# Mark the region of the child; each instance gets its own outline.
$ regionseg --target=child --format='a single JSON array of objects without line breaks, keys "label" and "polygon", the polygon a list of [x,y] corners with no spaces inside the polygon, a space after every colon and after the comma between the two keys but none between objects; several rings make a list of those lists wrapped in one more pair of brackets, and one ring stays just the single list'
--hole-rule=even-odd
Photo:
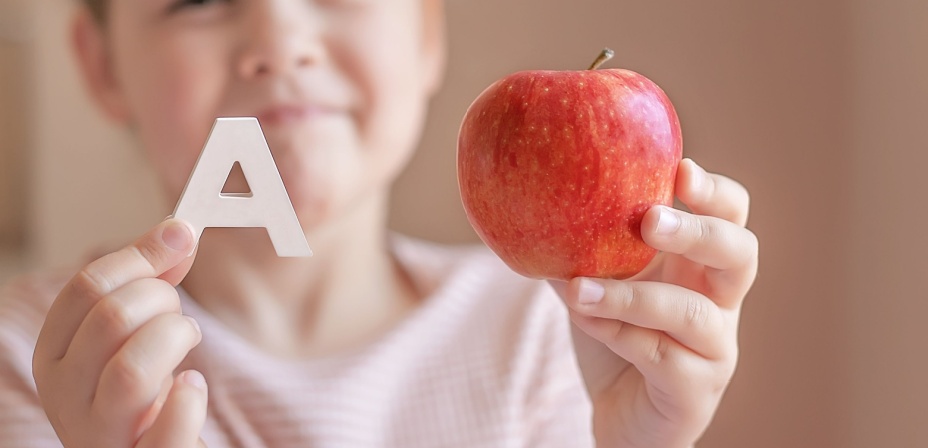
[{"label": "child", "polygon": [[73,22],[73,45],[92,97],[110,118],[134,129],[169,199],[178,198],[215,117],[257,115],[315,257],[304,259],[278,258],[263,231],[210,229],[197,242],[184,221],[168,218],[132,244],[63,277],[37,274],[9,285],[0,298],[0,438],[5,445],[87,447],[299,446],[330,447],[548,446],[555,447],[683,447],[693,445],[707,427],[736,366],[739,309],[757,270],[757,241],[746,228],[748,193],[737,183],[685,160],[680,166],[675,194],[694,214],[654,206],[642,221],[642,237],[662,253],[643,274],[626,281],[587,279],[547,283],[516,276],[484,249],[440,247],[389,233],[385,227],[388,188],[415,147],[430,96],[440,85],[444,54],[442,0],[86,0]]}]

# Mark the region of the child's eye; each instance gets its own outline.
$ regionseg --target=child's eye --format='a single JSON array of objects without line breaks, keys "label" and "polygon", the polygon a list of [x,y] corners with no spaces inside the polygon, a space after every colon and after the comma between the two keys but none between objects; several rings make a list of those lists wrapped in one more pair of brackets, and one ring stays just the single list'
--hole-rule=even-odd
[{"label": "child's eye", "polygon": [[316,0],[317,3],[324,6],[361,6],[367,4],[372,3],[372,0]]},{"label": "child's eye", "polygon": [[216,4],[232,2],[230,0],[178,0],[170,4],[168,11],[169,14],[181,11],[187,9],[193,9],[207,7]]}]

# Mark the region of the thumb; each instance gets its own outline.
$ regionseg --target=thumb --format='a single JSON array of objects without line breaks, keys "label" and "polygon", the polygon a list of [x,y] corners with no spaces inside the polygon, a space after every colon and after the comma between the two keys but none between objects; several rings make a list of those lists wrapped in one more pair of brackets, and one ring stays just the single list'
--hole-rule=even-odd
[{"label": "thumb", "polygon": [[158,277],[170,282],[176,286],[189,270],[193,257],[186,255],[192,253],[196,243],[192,226],[183,221],[170,219],[156,226],[129,246],[103,256],[87,265],[64,286],[46,314],[45,321],[36,343],[35,359],[60,360],[67,351],[73,337],[91,309],[105,296],[135,280]]},{"label": "thumb", "polygon": [[[172,284],[170,285],[177,286],[185,278],[192,266],[195,259],[198,248],[197,241],[192,241],[193,248],[186,257],[175,265],[157,277]],[[182,222],[190,233],[190,239],[193,239],[196,235],[191,224],[179,218],[169,218],[168,221]]]}]

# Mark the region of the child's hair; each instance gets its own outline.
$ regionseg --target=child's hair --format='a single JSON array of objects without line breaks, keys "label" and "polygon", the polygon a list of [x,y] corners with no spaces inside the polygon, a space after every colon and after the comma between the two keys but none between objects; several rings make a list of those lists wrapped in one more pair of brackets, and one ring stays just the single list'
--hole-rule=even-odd
[{"label": "child's hair", "polygon": [[105,18],[106,0],[81,0],[82,4],[87,7],[93,16],[98,22],[102,24],[104,22]]}]

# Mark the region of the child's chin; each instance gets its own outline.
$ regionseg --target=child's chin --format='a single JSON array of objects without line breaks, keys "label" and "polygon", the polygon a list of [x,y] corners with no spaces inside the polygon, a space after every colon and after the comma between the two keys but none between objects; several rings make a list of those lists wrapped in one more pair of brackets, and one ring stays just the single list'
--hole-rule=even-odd
[{"label": "child's chin", "polygon": [[334,221],[335,215],[334,211],[336,207],[330,201],[320,200],[313,200],[311,201],[294,201],[293,205],[298,219],[304,231],[308,233],[312,232],[316,230],[330,222]]},{"label": "child's chin", "polygon": [[319,234],[340,233],[353,225],[351,221],[352,209],[345,201],[340,201],[336,198],[330,197],[323,198],[317,197],[297,197],[292,199],[295,213],[305,234]]},{"label": "child's chin", "polygon": [[379,196],[371,194],[361,194],[342,196],[334,195],[323,197],[312,195],[297,195],[291,196],[293,207],[304,233],[308,235],[333,235],[348,232],[358,232],[367,229],[372,220],[376,221],[380,219]]}]

